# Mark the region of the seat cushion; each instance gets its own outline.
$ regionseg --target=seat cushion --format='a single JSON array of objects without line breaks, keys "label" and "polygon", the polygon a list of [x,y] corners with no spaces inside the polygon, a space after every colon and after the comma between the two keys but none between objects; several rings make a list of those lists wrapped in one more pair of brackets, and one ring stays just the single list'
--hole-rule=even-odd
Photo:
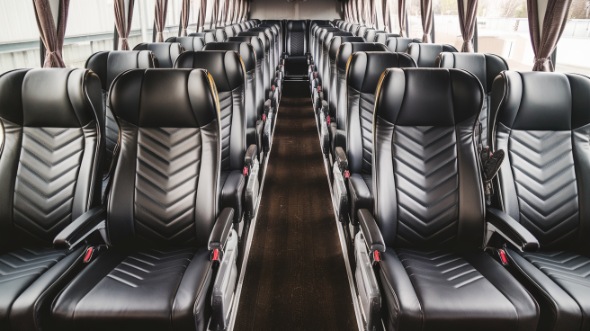
[{"label": "seat cushion", "polygon": [[57,329],[64,330],[188,330],[203,329],[205,323],[203,314],[206,304],[207,291],[211,280],[211,264],[208,251],[204,249],[198,250],[191,248],[168,248],[131,251],[116,250],[112,249],[101,255],[73,280],[54,302],[53,315]]},{"label": "seat cushion", "polygon": [[507,250],[509,257],[517,272],[524,275],[525,284],[538,300],[541,308],[541,320],[542,330],[588,330],[590,326],[590,258],[571,252],[562,251],[518,253],[512,250]]},{"label": "seat cushion", "polygon": [[522,286],[499,264],[484,252],[469,252],[459,253],[448,251],[395,250],[388,247],[380,264],[380,275],[386,306],[381,310],[386,313],[387,327],[398,330],[535,330],[537,325],[538,308],[536,303]]}]

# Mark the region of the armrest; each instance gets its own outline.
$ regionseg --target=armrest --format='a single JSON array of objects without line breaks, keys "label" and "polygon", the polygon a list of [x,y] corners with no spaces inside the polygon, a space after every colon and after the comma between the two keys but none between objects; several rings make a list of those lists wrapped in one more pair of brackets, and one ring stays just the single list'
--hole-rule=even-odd
[{"label": "armrest", "polygon": [[215,223],[209,238],[209,242],[208,246],[209,250],[220,249],[222,252],[224,248],[231,231],[234,215],[234,208],[224,208],[218,216]]},{"label": "armrest", "polygon": [[245,155],[244,160],[244,165],[247,167],[251,167],[254,163],[254,161],[257,155],[258,151],[258,149],[256,145],[255,144],[251,144],[248,148]]},{"label": "armrest", "polygon": [[71,249],[88,237],[89,234],[102,227],[104,227],[104,223],[106,219],[106,210],[104,206],[99,206],[89,210],[74,220],[55,237],[53,243],[55,247]]},{"label": "armrest", "polygon": [[337,163],[340,170],[343,171],[348,170],[348,163],[347,156],[343,148],[339,146],[338,145],[335,149],[335,159]]},{"label": "armrest", "polygon": [[361,226],[361,230],[368,246],[371,252],[376,251],[385,252],[386,246],[383,239],[382,235],[373,216],[369,210],[365,209],[360,209],[358,213],[359,222]]},{"label": "armrest", "polygon": [[528,230],[505,212],[495,208],[487,208],[487,215],[488,231],[498,232],[499,234],[518,248],[524,251],[536,251],[539,247],[539,242]]},{"label": "armrest", "polygon": [[264,103],[264,114],[268,115],[271,111],[272,113],[272,101],[270,99],[266,99]]}]

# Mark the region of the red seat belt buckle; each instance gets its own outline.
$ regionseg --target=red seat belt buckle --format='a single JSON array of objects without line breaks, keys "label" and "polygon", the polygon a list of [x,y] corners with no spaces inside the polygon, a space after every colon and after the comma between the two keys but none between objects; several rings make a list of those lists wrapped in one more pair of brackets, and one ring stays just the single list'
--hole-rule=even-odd
[{"label": "red seat belt buckle", "polygon": [[86,250],[83,257],[83,263],[85,264],[89,263],[92,259],[94,251],[94,247],[91,246],[86,249]]},{"label": "red seat belt buckle", "polygon": [[350,172],[349,170],[345,170],[343,174],[345,179],[349,179],[350,177]]},{"label": "red seat belt buckle", "polygon": [[219,262],[220,260],[220,252],[218,248],[214,248],[212,252],[212,256],[211,260],[214,261]]},{"label": "red seat belt buckle", "polygon": [[265,122],[267,118],[266,114],[262,114],[262,121]]},{"label": "red seat belt buckle", "polygon": [[329,126],[331,122],[331,118],[329,114],[327,117],[326,115],[326,122],[328,126]]},{"label": "red seat belt buckle", "polygon": [[247,166],[244,166],[243,170],[243,174],[246,178],[248,176],[249,172],[249,170]]},{"label": "red seat belt buckle", "polygon": [[498,252],[501,264],[504,266],[508,266],[509,264],[509,259],[507,255],[507,254],[504,249],[498,249]]},{"label": "red seat belt buckle", "polygon": [[378,250],[374,250],[372,253],[373,260],[373,264],[374,266],[381,261],[381,259],[380,252]]}]

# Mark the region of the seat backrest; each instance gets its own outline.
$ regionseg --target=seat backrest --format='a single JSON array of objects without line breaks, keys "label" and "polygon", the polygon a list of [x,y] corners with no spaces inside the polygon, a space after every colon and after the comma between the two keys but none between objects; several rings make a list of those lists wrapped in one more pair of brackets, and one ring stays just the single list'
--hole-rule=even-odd
[{"label": "seat backrest", "polygon": [[590,252],[589,232],[590,212],[587,203],[590,199],[590,155],[588,151],[590,132],[590,78],[582,75],[557,73],[504,71],[494,80],[491,106],[493,122],[493,141],[495,149],[502,149],[507,153],[498,175],[500,201],[504,210],[533,234],[537,238],[542,249],[552,250],[571,249],[586,254]]},{"label": "seat backrest", "polygon": [[478,154],[475,144],[474,129],[483,100],[483,91],[476,77],[465,71],[457,69],[410,68],[405,69],[391,68],[384,73],[376,96],[373,141],[374,148],[373,163],[373,186],[375,218],[387,247],[396,247],[430,249],[474,249],[482,246],[484,233],[484,200]]},{"label": "seat backrest", "polygon": [[269,72],[269,80],[274,76],[276,66],[278,65],[278,56],[277,52],[278,48],[276,48],[277,44],[276,43],[275,36],[271,28],[262,26],[258,25],[260,26],[249,30],[252,32],[260,32],[264,33],[267,39],[268,43],[268,50]]},{"label": "seat backrest", "polygon": [[377,34],[376,32],[375,40],[373,41],[378,42],[384,44],[388,43],[387,42],[387,39],[391,38],[400,37],[400,35],[399,34],[391,33],[378,32]]},{"label": "seat backrest", "polygon": [[338,98],[337,103],[338,107],[334,107],[335,113],[329,114],[336,117],[337,128],[341,130],[346,130],[346,124],[345,119],[347,115],[347,91],[345,87],[346,85],[346,72],[349,59],[355,52],[389,52],[385,45],[378,43],[352,42],[346,42],[341,44],[336,56],[337,84],[336,82],[337,89],[336,93]]},{"label": "seat backrest", "polygon": [[388,68],[394,67],[398,68],[415,67],[415,63],[409,55],[403,53],[379,52],[369,52],[359,51],[352,55],[347,66],[346,77],[346,95],[347,103],[342,105],[346,113],[344,120],[346,130],[345,134],[346,140],[345,144],[349,165],[350,173],[371,174],[373,146],[372,142],[373,130],[373,116],[376,90],[382,73]]},{"label": "seat backrest", "polygon": [[286,31],[286,54],[290,56],[303,56],[308,52],[307,47],[307,26],[305,21],[301,20],[291,20],[287,22]]},{"label": "seat backrest", "polygon": [[488,131],[490,127],[489,118],[489,106],[491,97],[492,85],[495,78],[503,71],[508,69],[508,63],[501,57],[494,54],[468,53],[456,53],[444,52],[439,54],[436,62],[439,67],[446,68],[455,68],[467,70],[478,78],[483,87],[486,96],[484,99],[484,105],[479,119],[481,124],[481,140],[484,146],[491,146],[491,142],[487,140],[490,136]]},{"label": "seat backrest", "polygon": [[239,36],[258,37],[262,44],[264,50],[263,69],[263,85],[265,93],[265,97],[271,86],[271,73],[270,50],[270,42],[266,34],[262,31],[256,31],[248,30],[250,31],[240,33]]},{"label": "seat backrest", "polygon": [[135,46],[132,50],[147,50],[151,51],[158,62],[158,68],[172,68],[176,59],[184,50],[181,44],[177,42],[171,43],[162,42],[160,43],[141,43]]},{"label": "seat backrest", "polygon": [[256,76],[255,82],[256,82],[256,111],[258,117],[262,116],[264,110],[265,94],[263,73],[264,75],[264,50],[262,42],[259,37],[253,36],[241,36],[237,37],[232,37],[227,40],[230,42],[246,42],[252,45],[254,51],[256,56],[256,66],[255,70]]},{"label": "seat backrest", "polygon": [[336,58],[339,49],[342,43],[349,42],[356,42],[363,43],[364,39],[360,37],[352,36],[337,36],[331,39],[329,46],[328,54],[328,58],[326,66],[330,72],[324,76],[329,77],[329,84],[331,89],[331,93],[329,94],[324,93],[325,98],[326,96],[329,104],[329,113],[334,115],[336,112],[338,97],[339,82],[337,78]]},{"label": "seat backrest", "polygon": [[323,57],[324,42],[326,37],[329,33],[340,32],[342,31],[337,28],[332,27],[328,28],[321,28],[318,32],[317,37],[317,41],[315,45],[316,49],[315,50],[314,59],[316,59],[316,66],[320,77],[323,76]]},{"label": "seat backrest", "polygon": [[223,42],[225,41],[227,37],[225,27],[219,27],[214,30],[215,36],[215,41],[219,42]]},{"label": "seat backrest", "polygon": [[213,77],[219,98],[222,139],[221,170],[241,170],[246,149],[246,119],[244,99],[245,81],[246,70],[239,54],[233,51],[202,51],[198,52],[186,52],[180,55],[174,68],[199,68],[206,69]]},{"label": "seat backrest", "polygon": [[375,37],[377,32],[382,32],[372,28],[368,28],[365,32],[363,36],[364,40],[368,42],[373,42],[375,41]]},{"label": "seat backrest", "polygon": [[437,67],[436,59],[441,52],[458,52],[456,48],[451,45],[445,44],[414,43],[410,43],[407,49],[407,53],[414,59],[419,67]]},{"label": "seat backrest", "polygon": [[279,24],[271,23],[265,23],[258,26],[261,28],[271,29],[273,44],[270,46],[274,49],[274,53],[273,55],[275,60],[275,64],[274,69],[278,64],[280,57],[281,59],[282,49],[281,45],[282,43],[282,35],[279,28]]},{"label": "seat backrest", "polygon": [[312,43],[313,45],[313,34],[317,27],[322,26],[330,26],[332,25],[329,21],[325,20],[312,20],[309,25],[308,44],[308,50],[310,53],[313,48]]},{"label": "seat backrest", "polygon": [[354,34],[355,36],[364,37],[365,33],[368,28],[365,26],[360,26],[356,31]]},{"label": "seat backrest", "polygon": [[172,37],[167,39],[166,41],[169,42],[176,42],[180,43],[185,51],[197,51],[202,50],[205,44],[204,38],[203,37],[191,36],[188,36],[184,37]]},{"label": "seat backrest", "polygon": [[322,84],[322,89],[325,97],[329,96],[331,92],[330,91],[331,76],[330,75],[330,60],[329,56],[330,44],[334,37],[347,36],[353,36],[350,33],[341,31],[332,31],[327,33],[322,43],[323,45],[321,53],[321,67],[317,70],[321,70]]},{"label": "seat backrest", "polygon": [[218,41],[217,38],[217,30],[215,29],[208,29],[206,30],[205,30],[201,33],[204,33],[204,37],[205,43],[213,42]]},{"label": "seat backrest", "polygon": [[407,52],[408,50],[408,46],[412,43],[421,43],[421,39],[412,38],[396,37],[392,37],[387,39],[385,43],[388,48],[393,52]]},{"label": "seat backrest", "polygon": [[225,34],[225,40],[223,41],[227,41],[227,38],[233,37],[237,34],[235,34],[233,26],[229,25],[231,26],[227,26],[224,28]]},{"label": "seat backrest", "polygon": [[256,98],[257,94],[256,93],[256,55],[252,45],[248,42],[231,41],[222,43],[216,42],[207,44],[203,50],[206,51],[214,50],[221,51],[233,51],[239,54],[246,70],[245,81],[245,100],[244,98],[246,121],[246,128],[255,128],[256,122],[259,118],[257,111]]},{"label": "seat backrest", "polygon": [[113,111],[121,125],[121,147],[107,206],[107,232],[111,243],[115,246],[188,246],[206,247],[218,210],[219,155],[221,150],[220,126],[218,99],[213,80],[204,70],[152,69],[135,69],[120,75],[113,83],[110,98]]},{"label": "seat backrest", "polygon": [[104,115],[101,97],[101,81],[92,71],[83,69],[16,69],[0,75],[0,253],[8,249],[30,245],[51,246],[54,238],[69,223],[100,202],[100,181],[104,141],[102,129]]},{"label": "seat backrest", "polygon": [[237,35],[239,33],[243,31],[243,29],[241,25],[239,24],[235,24],[231,25],[231,26],[233,30],[233,34],[232,37]]}]

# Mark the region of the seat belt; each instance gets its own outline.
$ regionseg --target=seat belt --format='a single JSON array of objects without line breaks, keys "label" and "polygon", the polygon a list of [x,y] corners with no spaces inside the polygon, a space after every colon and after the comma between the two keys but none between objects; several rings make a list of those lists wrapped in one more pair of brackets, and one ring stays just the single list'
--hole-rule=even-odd
[{"label": "seat belt", "polygon": [[478,138],[479,142],[478,144],[480,152],[480,160],[482,168],[482,173],[486,203],[487,206],[491,205],[491,197],[494,193],[493,189],[492,180],[497,174],[500,168],[505,156],[505,152],[502,150],[492,151],[490,146],[483,146],[481,135],[482,127],[481,123],[479,123],[478,129]]}]

